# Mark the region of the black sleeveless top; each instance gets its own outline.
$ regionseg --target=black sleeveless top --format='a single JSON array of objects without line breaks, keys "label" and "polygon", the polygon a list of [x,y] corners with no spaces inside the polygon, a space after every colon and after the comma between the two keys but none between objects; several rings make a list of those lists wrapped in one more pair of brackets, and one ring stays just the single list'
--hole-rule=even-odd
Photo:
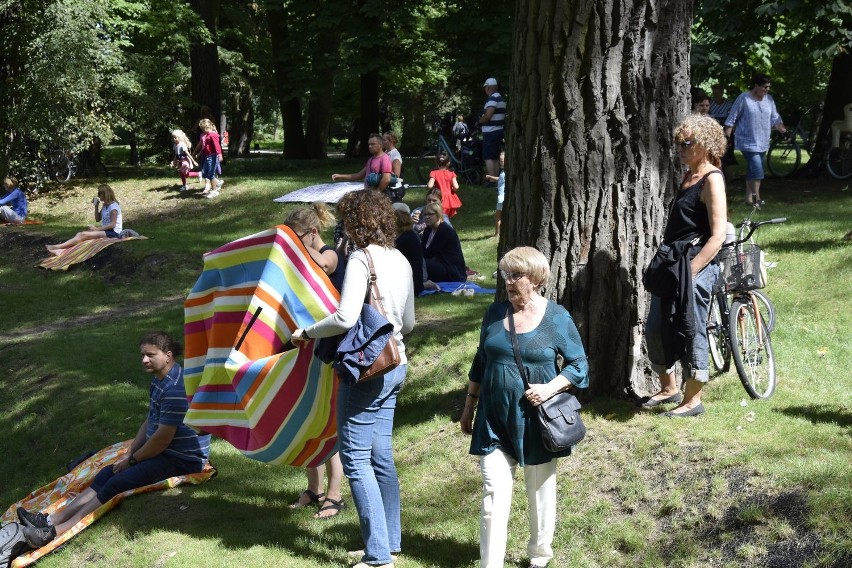
[{"label": "black sleeveless top", "polygon": [[328,275],[329,279],[339,293],[342,289],[345,272],[345,262],[342,262],[340,256],[333,247],[326,245],[320,249],[320,253],[323,253],[328,250],[334,251],[338,256],[338,262],[334,271]]},{"label": "black sleeveless top", "polygon": [[721,174],[721,170],[712,170],[706,174],[694,184],[686,188],[680,189],[673,204],[664,235],[664,243],[669,244],[679,241],[690,241],[697,237],[702,245],[708,240],[711,234],[711,229],[706,206],[700,199],[701,191],[708,176],[715,173]]}]

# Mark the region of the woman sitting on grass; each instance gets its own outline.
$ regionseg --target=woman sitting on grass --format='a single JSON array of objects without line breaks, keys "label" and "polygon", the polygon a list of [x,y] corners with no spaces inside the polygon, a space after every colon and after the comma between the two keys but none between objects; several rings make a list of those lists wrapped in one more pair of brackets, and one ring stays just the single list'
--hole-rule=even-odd
[{"label": "woman sitting on grass", "polygon": [[[79,232],[72,238],[62,243],[54,245],[46,245],[47,250],[54,255],[59,255],[69,248],[84,241],[102,238],[119,238],[122,230],[122,213],[112,188],[108,185],[104,184],[98,187],[98,196],[92,200],[95,220],[101,222],[101,226],[90,225],[86,231]],[[103,207],[99,209],[100,201],[104,202]]]}]

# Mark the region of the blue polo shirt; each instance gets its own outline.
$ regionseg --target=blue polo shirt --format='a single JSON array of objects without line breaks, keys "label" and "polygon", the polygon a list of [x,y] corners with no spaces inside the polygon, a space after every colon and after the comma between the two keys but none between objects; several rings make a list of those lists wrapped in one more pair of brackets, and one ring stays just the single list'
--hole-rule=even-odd
[{"label": "blue polo shirt", "polygon": [[20,188],[14,187],[10,192],[0,199],[0,206],[4,206],[8,205],[17,215],[23,219],[27,217],[28,208],[26,196]]},{"label": "blue polo shirt", "polygon": [[169,446],[164,453],[184,460],[203,463],[208,459],[210,443],[210,434],[201,436],[191,428],[184,424],[185,415],[188,410],[188,402],[184,385],[183,368],[176,362],[166,376],[162,379],[152,377],[146,439],[150,439],[160,424],[177,427],[175,435]]}]

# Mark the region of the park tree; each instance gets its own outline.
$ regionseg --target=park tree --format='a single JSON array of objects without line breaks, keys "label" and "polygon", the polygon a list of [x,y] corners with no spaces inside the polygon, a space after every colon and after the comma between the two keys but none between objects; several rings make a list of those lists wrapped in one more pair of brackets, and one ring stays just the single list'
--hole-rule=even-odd
[{"label": "park tree", "polygon": [[190,48],[191,76],[191,98],[198,107],[193,109],[197,118],[206,117],[211,118],[218,128],[222,110],[222,104],[219,57],[218,50],[218,25],[220,5],[219,0],[191,0],[190,5],[200,18],[202,25],[196,34]]},{"label": "park tree", "polygon": [[499,250],[522,245],[536,246],[549,260],[552,272],[546,295],[569,309],[576,321],[589,357],[593,393],[616,393],[629,386],[638,391],[652,390],[643,354],[643,323],[650,300],[641,283],[641,273],[660,241],[666,219],[666,207],[674,195],[679,176],[673,156],[672,130],[688,111],[691,0],[616,1],[612,0],[517,0],[507,128],[507,192]]}]

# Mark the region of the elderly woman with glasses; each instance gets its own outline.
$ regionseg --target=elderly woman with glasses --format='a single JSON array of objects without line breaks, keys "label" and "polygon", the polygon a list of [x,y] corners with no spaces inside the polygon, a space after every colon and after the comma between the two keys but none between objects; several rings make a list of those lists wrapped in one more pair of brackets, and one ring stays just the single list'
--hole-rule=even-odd
[{"label": "elderly woman with glasses", "polygon": [[431,283],[438,282],[465,282],[467,277],[466,266],[459,238],[455,230],[444,221],[443,209],[439,203],[430,203],[423,208],[419,218],[426,226],[421,237],[423,248],[423,255],[426,265],[428,281],[426,285],[429,289]]},{"label": "elderly woman with glasses", "polygon": [[[462,432],[472,434],[470,454],[479,456],[483,487],[480,522],[480,555],[482,568],[502,567],[504,562],[514,474],[518,465],[523,466],[528,504],[530,536],[527,547],[530,567],[544,567],[553,557],[552,543],[556,524],[556,458],[570,455],[570,448],[558,453],[549,452],[542,445],[535,407],[560,392],[572,387],[585,388],[588,384],[588,364],[579,334],[571,316],[562,306],[541,296],[541,291],[549,277],[549,264],[543,254],[531,247],[520,247],[511,250],[499,261],[500,274],[505,279],[508,301],[491,303],[483,319],[478,349],[469,373],[466,402],[460,421]],[[526,390],[514,357],[508,321],[510,312],[513,316],[521,359],[529,372],[530,389]]]}]

